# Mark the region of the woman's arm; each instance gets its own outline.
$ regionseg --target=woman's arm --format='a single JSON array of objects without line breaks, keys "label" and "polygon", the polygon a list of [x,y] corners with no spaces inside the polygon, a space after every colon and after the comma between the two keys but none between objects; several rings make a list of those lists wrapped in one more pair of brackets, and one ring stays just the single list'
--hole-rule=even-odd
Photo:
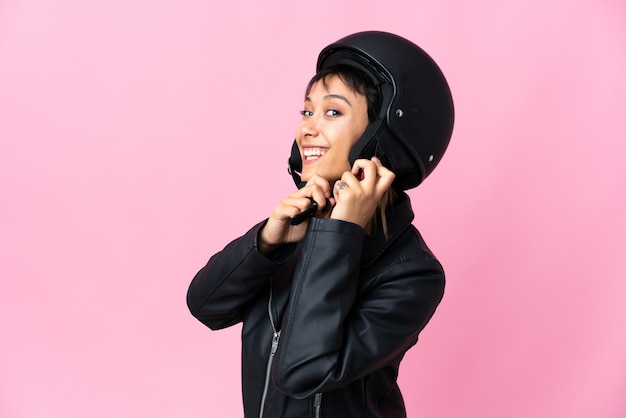
[{"label": "woman's arm", "polygon": [[[219,253],[213,256],[204,268],[199,271],[190,285],[187,298],[188,307],[194,316],[212,329],[220,329],[241,321],[241,308],[252,299],[265,284],[270,276],[293,251],[295,244],[303,239],[307,229],[307,222],[293,226],[290,221],[292,217],[308,208],[312,198],[320,202],[325,202],[330,196],[330,186],[327,181],[318,176],[313,176],[304,188],[296,190],[276,205],[269,218],[254,227],[243,236],[232,242]],[[324,209],[325,203],[320,203],[320,210]]]},{"label": "woman's arm", "polygon": [[196,274],[189,287],[187,297],[187,304],[192,314],[203,323],[212,329],[221,329],[232,325],[241,321],[241,308],[256,295],[261,288],[266,285],[269,277],[281,264],[281,260],[268,258],[257,251],[257,236],[266,220],[251,229],[244,235],[228,244],[223,250],[213,256],[203,268]]},{"label": "woman's arm", "polygon": [[[304,242],[303,257],[296,270],[289,304],[284,318],[280,343],[273,369],[274,384],[284,393],[297,398],[301,398],[340,387],[369,374],[394,360],[415,344],[419,333],[431,317],[443,294],[444,272],[436,259],[419,248],[410,236],[392,251],[388,251],[384,262],[376,264],[376,271],[360,272],[362,229],[353,224],[332,220],[316,220],[311,223]],[[363,279],[376,284],[358,296],[358,281]]]}]

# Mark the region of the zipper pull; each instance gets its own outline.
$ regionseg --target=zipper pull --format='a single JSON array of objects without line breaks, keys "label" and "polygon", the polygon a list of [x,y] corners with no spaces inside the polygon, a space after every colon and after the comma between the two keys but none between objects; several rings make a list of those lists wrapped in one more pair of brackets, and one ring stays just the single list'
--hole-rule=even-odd
[{"label": "zipper pull", "polygon": [[274,355],[277,350],[279,342],[281,331],[279,330],[273,334],[271,350],[271,355]]},{"label": "zipper pull", "polygon": [[320,417],[321,404],[322,398],[322,393],[316,393],[315,396],[314,401],[315,417],[318,418]]}]

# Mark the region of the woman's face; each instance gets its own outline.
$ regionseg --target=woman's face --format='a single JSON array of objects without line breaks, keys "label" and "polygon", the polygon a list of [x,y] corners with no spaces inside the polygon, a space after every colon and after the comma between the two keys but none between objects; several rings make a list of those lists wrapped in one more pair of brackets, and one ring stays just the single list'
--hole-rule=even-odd
[{"label": "woman's face", "polygon": [[303,117],[298,125],[296,133],[296,141],[299,148],[302,160],[302,167],[301,180],[308,181],[314,173],[325,178],[331,183],[341,178],[342,173],[350,170],[349,153],[352,147],[360,137],[368,124],[367,103],[365,96],[354,91],[344,84],[338,76],[330,74],[325,81],[321,80],[314,84],[304,103]]}]

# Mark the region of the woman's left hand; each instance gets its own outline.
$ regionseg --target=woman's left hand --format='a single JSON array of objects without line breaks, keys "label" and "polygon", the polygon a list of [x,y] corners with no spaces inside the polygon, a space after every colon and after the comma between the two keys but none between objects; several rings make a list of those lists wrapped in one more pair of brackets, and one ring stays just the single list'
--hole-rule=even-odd
[{"label": "woman's left hand", "polygon": [[[370,160],[364,159],[356,160],[350,172],[346,171],[334,186],[334,195],[336,202],[330,217],[357,224],[365,228],[374,214],[383,195],[389,188],[395,178],[395,174],[383,166],[378,158],[374,157]],[[362,169],[363,176],[362,180],[356,177]]]}]

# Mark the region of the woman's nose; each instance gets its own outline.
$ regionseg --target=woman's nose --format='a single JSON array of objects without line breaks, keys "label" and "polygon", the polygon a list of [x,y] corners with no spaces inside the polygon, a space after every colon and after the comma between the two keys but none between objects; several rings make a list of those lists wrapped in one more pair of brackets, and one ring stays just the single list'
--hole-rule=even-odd
[{"label": "woman's nose", "polygon": [[317,125],[317,121],[315,117],[311,116],[302,121],[301,130],[303,136],[316,136],[319,132]]}]

